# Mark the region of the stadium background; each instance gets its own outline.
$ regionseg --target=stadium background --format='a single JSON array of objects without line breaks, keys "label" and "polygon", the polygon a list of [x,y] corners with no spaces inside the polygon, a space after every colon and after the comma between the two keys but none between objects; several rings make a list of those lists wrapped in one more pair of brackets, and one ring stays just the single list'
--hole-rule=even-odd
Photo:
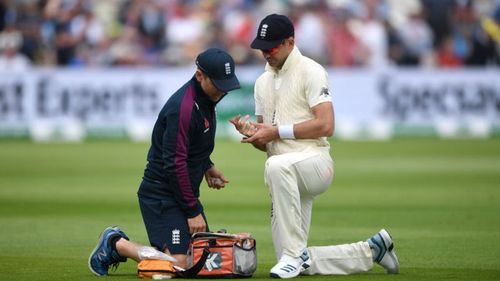
[{"label": "stadium background", "polygon": [[237,71],[244,87],[223,100],[219,106],[220,136],[225,137],[235,132],[227,127],[227,119],[235,113],[253,113],[253,83],[262,70],[264,61],[259,52],[248,48],[260,19],[268,12],[284,13],[292,18],[296,27],[296,41],[302,52],[326,66],[337,111],[337,137],[349,139],[368,138],[385,139],[397,136],[440,135],[446,137],[469,136],[485,138],[499,133],[500,80],[499,66],[500,60],[500,1],[395,1],[391,0],[270,1],[98,1],[80,0],[14,1],[2,0],[0,6],[0,137],[30,137],[41,141],[54,140],[79,141],[88,137],[126,137],[146,142],[159,107],[194,72],[194,57],[205,48],[216,46],[229,50],[238,64]]},{"label": "stadium background", "polygon": [[[213,159],[232,182],[225,191],[215,192],[203,186],[203,196],[212,227],[238,231],[251,231],[258,240],[259,266],[255,279],[265,279],[274,261],[269,228],[269,199],[262,180],[264,155],[234,141],[239,138],[227,125],[227,119],[237,113],[253,113],[253,82],[265,65],[259,53],[248,48],[260,19],[271,12],[288,14],[295,22],[297,43],[303,53],[327,67],[336,111],[336,134],[331,140],[336,166],[336,178],[331,189],[317,200],[314,211],[310,245],[324,245],[362,240],[382,227],[387,227],[395,237],[402,267],[400,276],[386,276],[379,267],[367,274],[337,278],[346,280],[500,280],[500,250],[495,246],[500,237],[500,144],[498,138],[500,123],[500,1],[421,0],[229,1],[152,1],[0,0],[0,226],[0,280],[95,280],[86,267],[87,258],[101,230],[107,225],[118,224],[136,241],[148,243],[135,196],[145,162],[150,129],[158,110],[173,91],[193,74],[193,58],[203,49],[212,46],[226,48],[235,58],[243,88],[228,95],[218,106],[219,137]],[[136,280],[133,262],[121,266],[109,279]],[[330,281],[331,277],[313,277]]]}]

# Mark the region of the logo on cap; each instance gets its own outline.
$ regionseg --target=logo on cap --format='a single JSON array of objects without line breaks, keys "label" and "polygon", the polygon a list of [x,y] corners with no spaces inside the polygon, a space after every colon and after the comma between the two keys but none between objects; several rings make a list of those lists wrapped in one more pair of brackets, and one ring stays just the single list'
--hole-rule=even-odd
[{"label": "logo on cap", "polygon": [[260,36],[261,37],[263,38],[266,37],[267,30],[268,26],[267,24],[263,24],[261,29]]},{"label": "logo on cap", "polygon": [[232,74],[231,73],[230,63],[228,62],[226,63],[225,64],[225,71],[226,75]]}]

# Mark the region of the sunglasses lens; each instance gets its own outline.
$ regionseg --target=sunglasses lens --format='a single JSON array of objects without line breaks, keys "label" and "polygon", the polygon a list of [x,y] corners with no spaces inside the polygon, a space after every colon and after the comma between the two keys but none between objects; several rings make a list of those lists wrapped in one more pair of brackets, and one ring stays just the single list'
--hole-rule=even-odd
[{"label": "sunglasses lens", "polygon": [[284,44],[285,40],[284,39],[281,43],[274,47],[270,49],[264,50],[261,51],[266,54],[273,55],[278,52],[280,47]]},{"label": "sunglasses lens", "polygon": [[263,50],[263,52],[271,55],[275,54],[278,50],[279,48],[277,47],[275,47],[267,50]]}]

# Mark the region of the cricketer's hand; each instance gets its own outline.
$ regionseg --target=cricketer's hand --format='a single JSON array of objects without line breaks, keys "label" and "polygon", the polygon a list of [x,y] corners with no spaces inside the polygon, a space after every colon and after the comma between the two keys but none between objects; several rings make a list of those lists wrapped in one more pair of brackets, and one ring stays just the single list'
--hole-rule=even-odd
[{"label": "cricketer's hand", "polygon": [[240,134],[241,134],[247,137],[250,137],[254,135],[257,129],[253,124],[253,123],[249,121],[250,116],[246,115],[242,117],[241,115],[237,115],[229,120],[229,122],[233,124]]},{"label": "cricketer's hand", "polygon": [[214,166],[213,166],[205,172],[205,178],[209,187],[217,189],[225,188],[225,184],[229,183],[229,182],[225,177],[222,172],[221,172]]}]

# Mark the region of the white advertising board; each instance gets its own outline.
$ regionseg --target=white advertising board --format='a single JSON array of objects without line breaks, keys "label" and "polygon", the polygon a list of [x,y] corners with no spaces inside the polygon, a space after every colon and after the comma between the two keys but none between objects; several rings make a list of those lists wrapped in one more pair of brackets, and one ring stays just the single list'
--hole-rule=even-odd
[{"label": "white advertising board", "polygon": [[[148,140],[151,128],[159,111],[167,99],[183,84],[192,77],[195,68],[134,69],[35,69],[21,73],[0,73],[0,137],[30,136],[40,140],[80,140],[86,137],[129,137],[136,140]],[[464,135],[488,137],[500,127],[500,71],[495,69],[430,70],[422,69],[390,69],[382,71],[373,71],[357,69],[329,69],[330,86],[336,115],[336,136],[347,138],[387,138],[399,135],[437,134],[450,137]],[[218,104],[219,137],[234,134],[226,120],[236,114],[253,114],[253,84],[263,67],[238,67],[237,72],[243,88],[231,93]]]}]

